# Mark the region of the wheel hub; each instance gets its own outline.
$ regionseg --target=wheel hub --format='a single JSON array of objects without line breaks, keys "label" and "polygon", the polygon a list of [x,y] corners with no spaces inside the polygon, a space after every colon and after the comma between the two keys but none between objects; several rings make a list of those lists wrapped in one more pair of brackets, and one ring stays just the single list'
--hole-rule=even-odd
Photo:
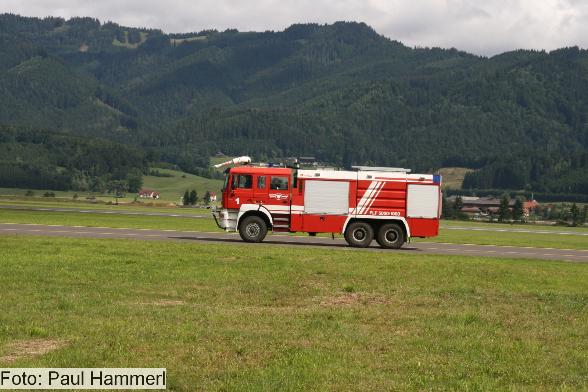
[{"label": "wheel hub", "polygon": [[393,230],[389,230],[385,233],[385,237],[387,241],[392,243],[396,241],[398,238],[398,234]]},{"label": "wheel hub", "polygon": [[356,241],[362,241],[366,238],[367,234],[366,230],[362,228],[358,228],[360,229],[356,229],[353,233],[353,236]]},{"label": "wheel hub", "polygon": [[254,223],[253,224],[249,224],[246,228],[246,232],[249,237],[254,237],[258,236],[261,230],[260,226],[258,224]]}]

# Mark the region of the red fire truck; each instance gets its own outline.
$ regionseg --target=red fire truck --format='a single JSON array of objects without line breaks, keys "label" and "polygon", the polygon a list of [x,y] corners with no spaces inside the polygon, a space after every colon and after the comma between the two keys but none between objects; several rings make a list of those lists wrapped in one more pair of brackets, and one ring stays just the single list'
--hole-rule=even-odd
[{"label": "red fire truck", "polygon": [[315,168],[301,169],[294,167],[267,167],[252,165],[249,157],[240,157],[219,165],[237,164],[225,171],[225,180],[222,192],[222,208],[213,210],[213,215],[219,227],[227,231],[238,231],[243,240],[249,242],[261,242],[269,230],[276,232],[304,232],[314,235],[318,233],[342,233],[351,247],[368,247],[375,238],[380,246],[386,248],[399,248],[412,237],[430,237],[438,235],[441,206],[441,179],[440,175],[410,174],[410,170],[395,168],[356,166],[354,171]]}]

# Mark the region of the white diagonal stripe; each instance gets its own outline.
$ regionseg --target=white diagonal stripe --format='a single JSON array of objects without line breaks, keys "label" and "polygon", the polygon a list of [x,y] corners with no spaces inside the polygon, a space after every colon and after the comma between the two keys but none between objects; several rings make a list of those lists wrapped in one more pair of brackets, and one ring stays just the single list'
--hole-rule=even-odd
[{"label": "white diagonal stripe", "polygon": [[364,206],[364,208],[362,212],[362,214],[364,214],[369,210],[379,194],[382,188],[383,188],[385,184],[384,182],[380,182],[378,186],[374,192],[370,200],[366,206]]},{"label": "white diagonal stripe", "polygon": [[377,182],[375,187],[372,190],[366,201],[362,206],[363,207],[359,210],[358,214],[363,214],[366,210],[370,206],[374,199],[374,197],[378,192],[378,191],[383,184],[383,182]]},{"label": "white diagonal stripe", "polygon": [[368,200],[375,187],[378,183],[379,182],[373,181],[372,181],[366,190],[364,194],[357,205],[356,208],[355,213],[359,213]]},{"label": "white diagonal stripe", "polygon": [[361,212],[364,213],[368,211],[366,210],[369,210],[377,198],[381,191],[385,185],[385,182],[381,182],[379,187],[378,187],[376,192],[373,197],[372,197],[368,206]]}]

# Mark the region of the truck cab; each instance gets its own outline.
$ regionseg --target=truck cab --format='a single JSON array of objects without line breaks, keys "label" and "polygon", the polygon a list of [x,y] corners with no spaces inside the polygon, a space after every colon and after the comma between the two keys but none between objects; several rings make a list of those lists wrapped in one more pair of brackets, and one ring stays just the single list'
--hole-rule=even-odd
[{"label": "truck cab", "polygon": [[292,168],[273,168],[257,167],[246,165],[231,168],[225,171],[225,179],[222,191],[222,208],[212,212],[219,227],[228,231],[237,231],[239,222],[251,215],[255,215],[264,220],[267,229],[271,229],[275,231],[289,231],[289,220],[292,184]]}]

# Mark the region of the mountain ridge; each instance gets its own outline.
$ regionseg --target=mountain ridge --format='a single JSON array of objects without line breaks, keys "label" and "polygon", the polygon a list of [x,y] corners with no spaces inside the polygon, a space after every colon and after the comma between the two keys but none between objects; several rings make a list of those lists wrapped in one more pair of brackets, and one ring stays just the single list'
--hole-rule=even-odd
[{"label": "mountain ridge", "polygon": [[[294,155],[313,155],[324,161],[339,165],[366,164],[405,166],[424,171],[455,165],[478,169],[465,177],[465,188],[509,188],[551,192],[588,193],[588,119],[588,52],[574,47],[549,52],[518,50],[487,58],[452,49],[410,48],[380,35],[364,23],[340,22],[329,25],[297,24],[279,32],[202,31],[197,33],[165,34],[161,30],[129,28],[91,18],[31,18],[0,14],[0,48],[0,91],[5,102],[0,110],[0,124],[37,127],[111,139],[120,143],[141,146],[153,161],[169,161],[192,173],[208,165],[208,157],[219,151],[229,154],[250,154],[262,159]],[[30,61],[33,66],[31,74],[15,75],[15,68]]]}]

